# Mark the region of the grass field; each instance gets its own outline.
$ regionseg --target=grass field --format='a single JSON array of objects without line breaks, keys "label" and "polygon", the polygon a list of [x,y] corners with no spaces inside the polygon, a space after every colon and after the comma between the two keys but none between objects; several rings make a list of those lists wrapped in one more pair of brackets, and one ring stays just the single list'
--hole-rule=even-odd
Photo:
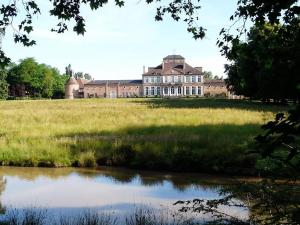
[{"label": "grass field", "polygon": [[241,101],[204,99],[83,99],[81,100],[46,100],[24,101],[0,101],[0,164],[5,165],[28,166],[48,166],[52,167],[69,166],[87,166],[106,165],[127,166],[139,168],[190,171],[238,172],[240,168],[252,170],[254,161],[252,157],[244,155],[245,150],[248,149],[255,136],[261,132],[260,125],[273,118],[278,111],[286,111],[285,108]]}]

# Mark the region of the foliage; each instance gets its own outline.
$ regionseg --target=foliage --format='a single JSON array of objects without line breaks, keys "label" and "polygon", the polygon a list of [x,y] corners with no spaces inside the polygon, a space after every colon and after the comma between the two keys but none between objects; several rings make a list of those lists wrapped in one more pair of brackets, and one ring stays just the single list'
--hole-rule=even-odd
[{"label": "foliage", "polygon": [[207,79],[213,79],[213,75],[211,71],[203,71],[204,78]]},{"label": "foliage", "polygon": [[[192,201],[179,201],[175,204],[185,204],[180,211],[192,211],[197,212],[212,213],[215,218],[214,222],[217,224],[246,224],[281,225],[285,224],[290,225],[297,225],[300,221],[300,188],[299,184],[300,166],[300,105],[295,109],[290,111],[288,116],[282,113],[277,114],[275,120],[268,123],[262,126],[266,131],[266,134],[257,136],[257,150],[251,152],[259,155],[264,162],[260,162],[263,166],[259,169],[266,177],[256,184],[242,184],[234,190],[222,190],[222,194],[227,196],[223,198],[205,201],[201,199],[195,199]],[[247,220],[229,216],[219,209],[225,207],[237,207],[250,210],[250,215]]]},{"label": "foliage", "polygon": [[[25,89],[25,94],[31,97],[56,98],[62,98],[64,95],[64,86],[68,78],[67,76],[61,75],[57,69],[44,64],[40,64],[36,62],[34,58],[27,58],[22,60],[21,60],[19,64],[15,65],[11,65],[8,72],[7,81],[12,89],[13,87],[17,88],[20,85],[24,85]],[[24,97],[23,95],[19,97]]]},{"label": "foliage", "polygon": [[300,78],[297,73],[300,69],[300,27],[299,22],[293,26],[264,24],[253,27],[248,35],[248,40],[244,42],[237,40],[234,41],[231,48],[226,55],[231,62],[226,68],[228,75],[227,81],[233,91],[237,94],[253,98],[266,100],[273,99],[278,101],[288,99],[298,100],[299,96],[297,91],[297,87],[300,83]]},{"label": "foliage", "polygon": [[7,74],[7,73],[6,69],[2,68],[2,70],[0,67],[0,99],[7,99],[8,95],[8,84],[6,80]]},{"label": "foliage", "polygon": [[91,80],[92,78],[90,74],[81,72],[77,72],[74,74],[74,78],[76,79],[80,79],[81,78],[82,79]]}]

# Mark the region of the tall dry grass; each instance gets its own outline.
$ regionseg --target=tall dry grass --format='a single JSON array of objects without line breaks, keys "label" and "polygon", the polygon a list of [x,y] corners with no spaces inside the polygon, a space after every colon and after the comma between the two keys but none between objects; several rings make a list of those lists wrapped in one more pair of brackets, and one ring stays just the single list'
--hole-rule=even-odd
[{"label": "tall dry grass", "polygon": [[237,167],[252,164],[253,159],[242,156],[245,150],[260,130],[261,125],[272,118],[276,112],[286,110],[284,108],[240,101],[217,100],[211,99],[178,99],[172,100],[162,99],[84,99],[80,100],[52,100],[4,101],[0,102],[0,165],[32,166],[46,166],[50,167],[73,166],[118,165],[156,169],[199,170],[210,170],[219,171],[229,167]]}]

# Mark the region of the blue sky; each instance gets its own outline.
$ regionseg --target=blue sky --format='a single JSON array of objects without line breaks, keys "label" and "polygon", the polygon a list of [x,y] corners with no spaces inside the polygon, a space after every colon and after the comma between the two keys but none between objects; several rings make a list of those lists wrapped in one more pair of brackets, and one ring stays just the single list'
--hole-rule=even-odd
[{"label": "blue sky", "polygon": [[161,22],[156,22],[154,18],[156,5],[146,5],[143,0],[127,0],[124,8],[115,7],[113,1],[99,10],[92,12],[85,7],[82,14],[86,17],[87,33],[83,36],[79,36],[72,32],[71,25],[65,34],[56,34],[49,31],[57,22],[55,18],[48,16],[49,6],[49,1],[39,0],[42,12],[34,21],[35,29],[31,37],[37,41],[37,45],[29,48],[14,44],[11,31],[7,33],[3,41],[3,47],[8,56],[14,61],[27,57],[34,57],[39,63],[45,63],[58,68],[62,73],[66,65],[71,64],[74,71],[81,71],[89,73],[96,79],[140,79],[144,66],[155,66],[161,63],[163,57],[172,53],[180,54],[185,57],[187,62],[194,66],[202,66],[205,70],[209,70],[218,75],[223,75],[225,58],[220,55],[219,50],[215,45],[219,32],[222,27],[230,25],[229,17],[234,12],[236,5],[236,0],[201,0],[202,8],[199,12],[199,25],[203,25],[208,30],[205,39],[195,41],[186,30],[186,25],[181,22],[176,22],[168,18]]}]

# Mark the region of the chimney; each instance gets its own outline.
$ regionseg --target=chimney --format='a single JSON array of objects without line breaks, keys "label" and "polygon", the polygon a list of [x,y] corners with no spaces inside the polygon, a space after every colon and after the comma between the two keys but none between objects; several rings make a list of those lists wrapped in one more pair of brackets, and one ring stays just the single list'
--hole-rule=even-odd
[{"label": "chimney", "polygon": [[146,69],[144,65],[143,67],[143,74],[147,73],[146,72]]}]

